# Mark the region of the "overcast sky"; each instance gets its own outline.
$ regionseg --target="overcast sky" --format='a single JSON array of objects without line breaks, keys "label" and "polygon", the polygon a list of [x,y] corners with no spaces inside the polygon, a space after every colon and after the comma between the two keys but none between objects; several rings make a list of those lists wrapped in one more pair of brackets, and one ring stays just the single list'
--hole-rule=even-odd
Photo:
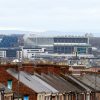
[{"label": "overcast sky", "polygon": [[[9,29],[21,30],[38,31],[48,31],[53,30],[57,31],[74,32],[85,32],[94,33],[94,35],[96,35],[100,36],[99,33],[100,33],[100,0],[0,0],[0,30]],[[96,34],[97,32],[98,34]]]}]

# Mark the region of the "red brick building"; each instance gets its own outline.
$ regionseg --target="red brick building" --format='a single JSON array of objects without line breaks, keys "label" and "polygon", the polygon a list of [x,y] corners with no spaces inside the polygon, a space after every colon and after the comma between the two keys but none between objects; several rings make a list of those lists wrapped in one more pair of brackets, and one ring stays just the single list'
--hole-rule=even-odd
[{"label": "red brick building", "polygon": [[[56,99],[63,100],[77,100],[77,98],[80,100],[87,100],[88,97],[88,100],[95,100],[95,95],[93,89],[88,86],[84,83],[83,85],[83,83],[79,81],[75,78],[69,75],[69,67],[64,65],[63,66],[59,65],[41,64],[33,65],[35,64],[19,64],[20,66],[8,64],[9,65],[0,65],[0,82],[5,85],[9,88],[11,88],[16,94],[17,92],[17,96],[20,95],[23,99],[24,100],[58,100]],[[29,99],[24,99],[25,97]],[[99,92],[98,95],[99,97]],[[19,78],[19,82],[18,80]],[[99,100],[98,98],[97,100]]]},{"label": "red brick building", "polygon": [[[0,82],[6,86],[8,86],[8,82],[11,81],[12,81],[12,87],[11,89],[18,94],[19,94],[23,97],[22,98],[25,96],[29,96],[29,100],[37,100],[37,92],[27,86],[21,82],[18,83],[18,79],[17,79],[8,73],[6,70],[10,68],[13,68],[18,71],[18,66],[16,65],[6,64],[8,65],[0,65]],[[68,67],[64,66],[63,67],[61,66],[54,65],[44,64],[46,65],[38,64],[37,66],[33,64],[22,64],[20,68],[20,71],[25,71],[29,73],[34,74],[34,72],[41,74],[41,73],[45,73],[47,74],[49,72],[57,74],[64,73],[68,71]]]}]

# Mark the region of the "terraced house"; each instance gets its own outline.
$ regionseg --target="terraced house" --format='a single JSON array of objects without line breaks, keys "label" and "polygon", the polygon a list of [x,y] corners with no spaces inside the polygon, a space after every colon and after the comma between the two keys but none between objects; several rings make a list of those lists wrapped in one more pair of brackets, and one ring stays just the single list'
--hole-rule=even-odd
[{"label": "terraced house", "polygon": [[[0,82],[6,86],[16,94],[17,94],[17,98],[15,100],[19,98],[23,100],[99,100],[99,95],[100,95],[99,91],[99,87],[98,90],[88,85],[91,85],[86,82],[82,81],[81,81],[75,77],[69,74],[68,70],[68,66],[55,65],[43,64],[39,64],[36,66],[33,64],[22,64],[22,65],[19,69],[21,70],[18,70],[18,65],[12,65],[10,64],[6,65],[0,65]],[[98,79],[98,83],[99,85],[99,81]]]}]

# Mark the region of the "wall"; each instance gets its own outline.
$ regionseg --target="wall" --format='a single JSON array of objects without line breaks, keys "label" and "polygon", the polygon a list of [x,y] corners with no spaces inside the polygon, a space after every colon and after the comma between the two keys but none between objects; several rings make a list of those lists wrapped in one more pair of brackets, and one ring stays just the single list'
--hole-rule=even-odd
[{"label": "wall", "polygon": [[[18,92],[18,81],[16,79],[6,72],[6,67],[8,66],[0,66],[0,82],[4,84],[6,86],[7,86],[7,82],[8,80],[12,80],[12,90],[16,92],[17,94]],[[19,93],[23,95],[21,96],[28,95],[29,95],[29,100],[36,100],[37,98],[37,93],[26,86],[22,83],[19,83]],[[10,67],[9,64],[8,67]],[[15,65],[15,67],[16,67],[16,66]]]}]

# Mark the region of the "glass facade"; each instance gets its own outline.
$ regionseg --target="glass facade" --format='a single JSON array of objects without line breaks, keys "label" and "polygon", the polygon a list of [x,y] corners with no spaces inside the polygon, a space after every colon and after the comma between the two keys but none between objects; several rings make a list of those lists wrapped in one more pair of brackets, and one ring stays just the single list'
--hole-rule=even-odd
[{"label": "glass facade", "polygon": [[74,54],[76,52],[79,54],[92,54],[92,48],[87,46],[88,47],[80,46],[82,47],[76,46],[54,46],[54,51],[53,49],[54,53],[63,54],[63,53],[66,54]]},{"label": "glass facade", "polygon": [[78,47],[77,49],[77,53],[80,54],[86,54],[87,52],[86,47]]},{"label": "glass facade", "polygon": [[57,43],[88,43],[88,38],[83,37],[81,38],[72,38],[66,37],[62,38],[64,37],[60,38],[56,37],[55,39],[54,37],[54,42]]},{"label": "glass facade", "polygon": [[[57,54],[61,53],[60,54],[62,53],[67,54],[74,54],[72,53],[77,52],[79,54],[92,54],[92,50],[89,44],[88,43],[88,38],[86,37],[54,37],[54,43],[58,43],[59,44],[55,44],[54,47],[54,53],[59,53]],[[60,43],[73,43],[69,45],[70,44],[65,44],[61,45]],[[80,44],[82,43],[86,43],[86,45]],[[77,45],[73,44],[76,43],[77,43]],[[79,42],[79,46],[78,44]]]},{"label": "glass facade", "polygon": [[80,54],[92,54],[92,48],[89,46],[86,47],[82,46],[84,47],[80,46],[82,47],[77,47],[77,53]]},{"label": "glass facade", "polygon": [[92,54],[92,48],[88,48],[88,54]]},{"label": "glass facade", "polygon": [[72,46],[54,46],[54,53],[59,53],[62,54],[60,53],[70,54],[74,52],[74,47]]},{"label": "glass facade", "polygon": [[13,49],[15,50],[9,49],[7,50],[6,51],[6,57],[17,57],[17,50]]}]

